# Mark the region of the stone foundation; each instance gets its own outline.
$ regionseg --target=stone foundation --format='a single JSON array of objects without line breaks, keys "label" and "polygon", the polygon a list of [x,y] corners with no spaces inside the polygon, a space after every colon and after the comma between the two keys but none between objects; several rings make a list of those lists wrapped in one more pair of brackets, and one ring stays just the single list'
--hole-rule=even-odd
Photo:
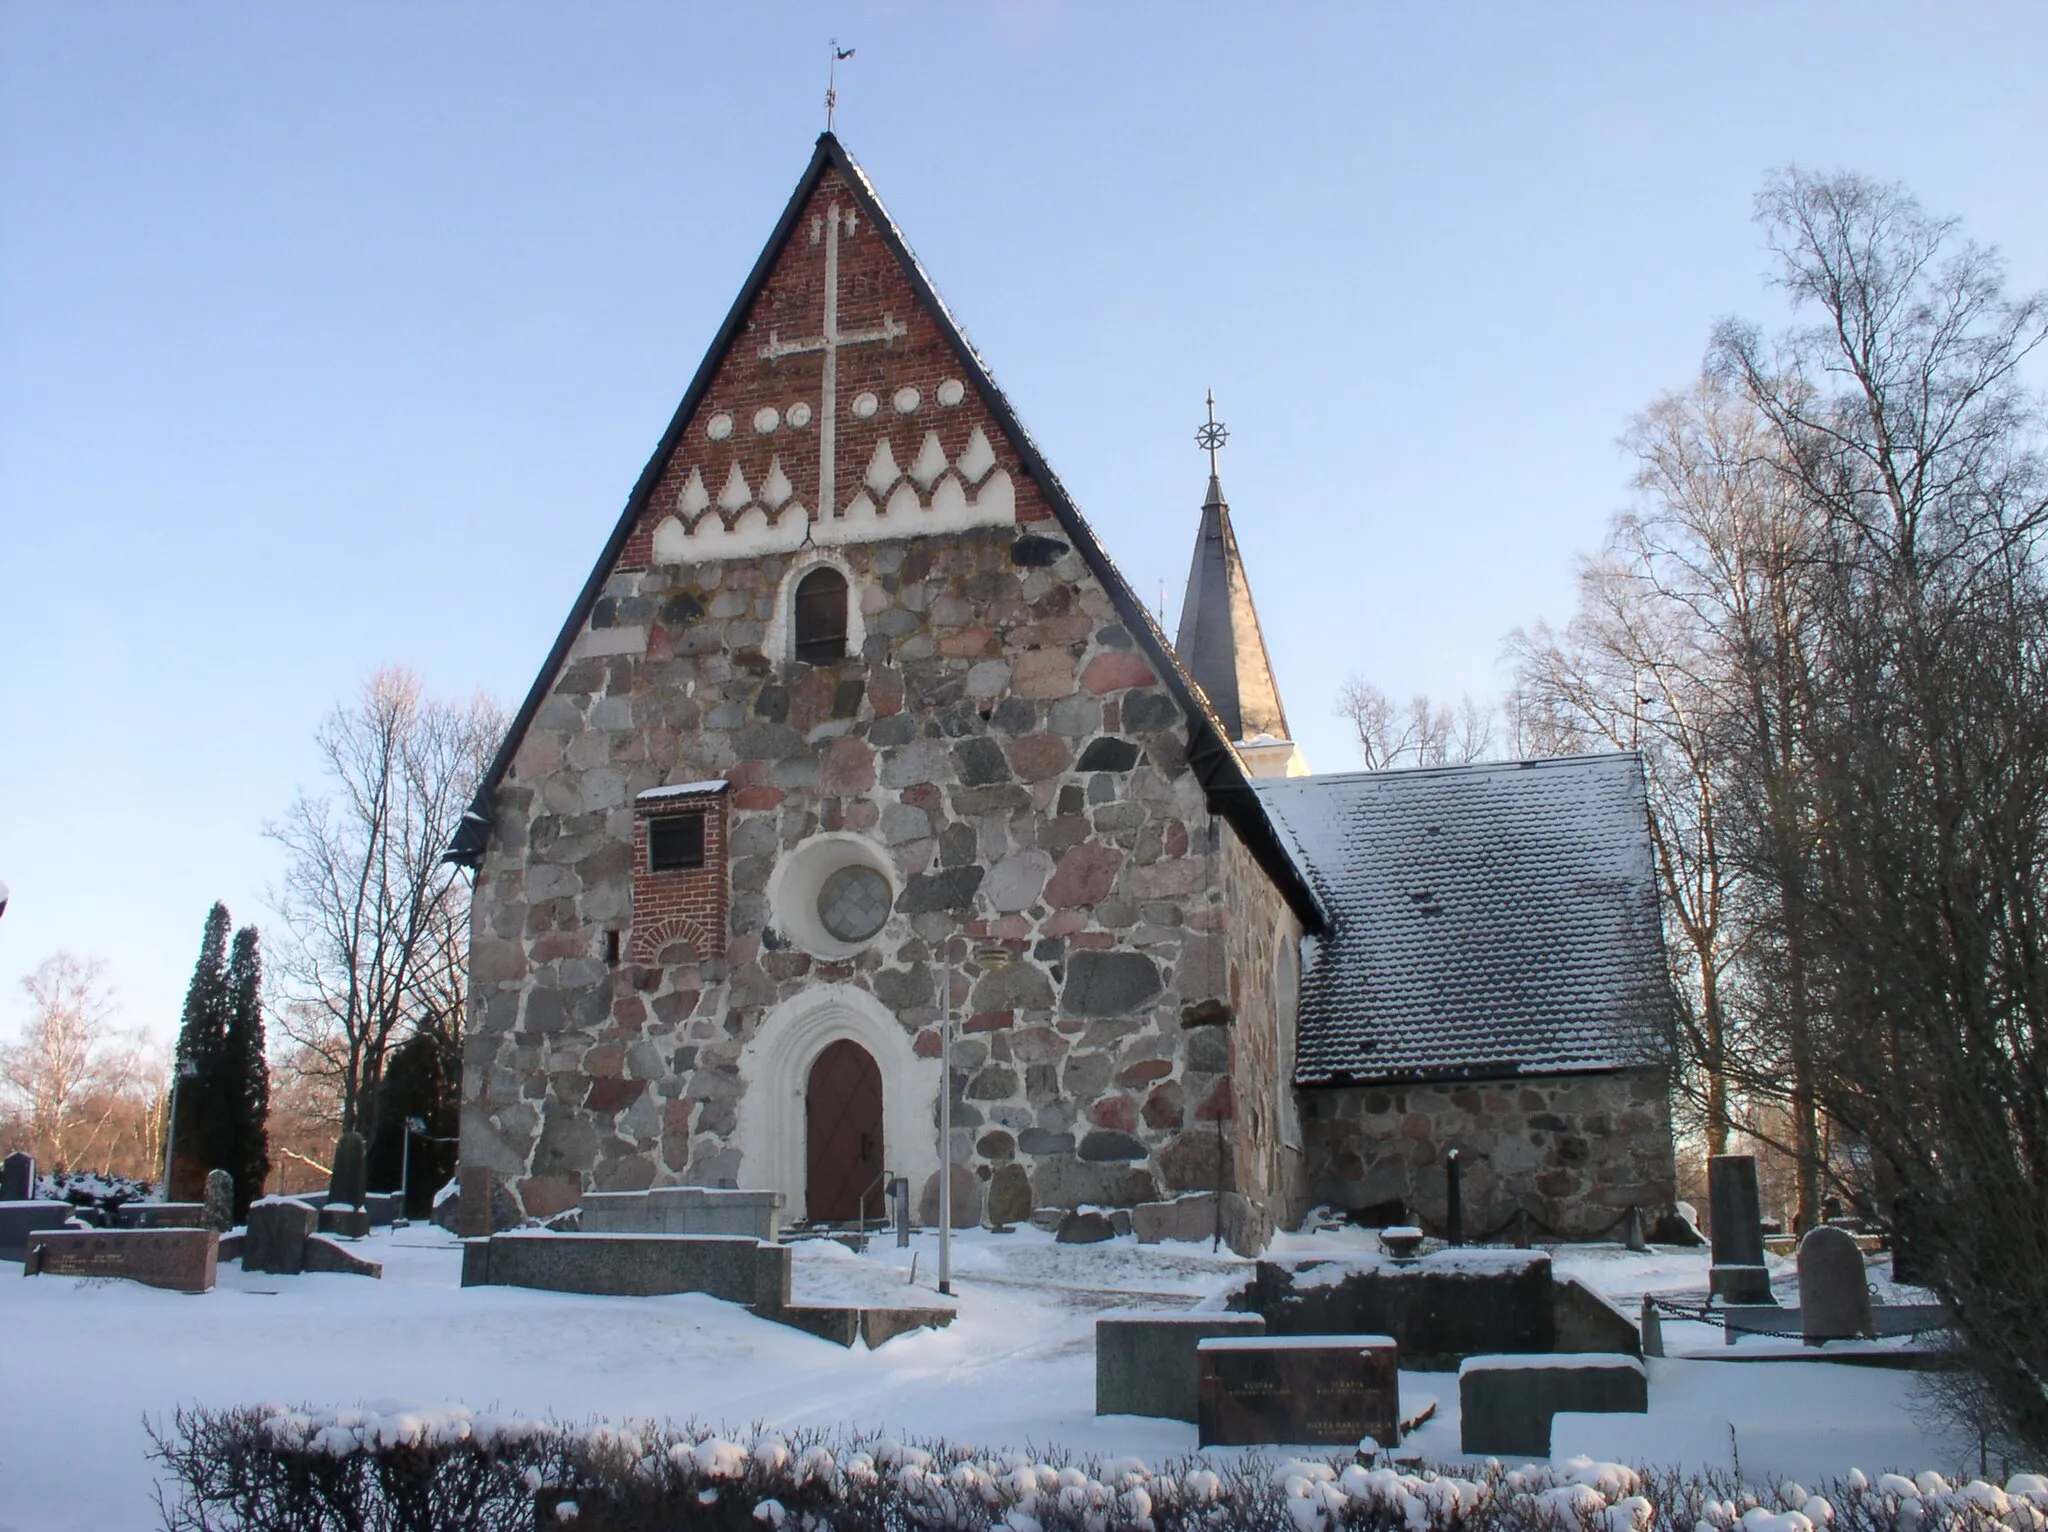
[{"label": "stone foundation", "polygon": [[1629,1206],[1641,1207],[1647,1227],[1675,1203],[1675,1173],[1666,1078],[1659,1072],[1482,1082],[1348,1087],[1301,1092],[1313,1201],[1346,1211],[1374,1210],[1396,1202],[1434,1228],[1441,1228],[1446,1206],[1445,1154],[1460,1150],[1465,1235],[1469,1239],[1513,1236],[1517,1210],[1530,1214],[1535,1232],[1579,1238],[1618,1237]]}]

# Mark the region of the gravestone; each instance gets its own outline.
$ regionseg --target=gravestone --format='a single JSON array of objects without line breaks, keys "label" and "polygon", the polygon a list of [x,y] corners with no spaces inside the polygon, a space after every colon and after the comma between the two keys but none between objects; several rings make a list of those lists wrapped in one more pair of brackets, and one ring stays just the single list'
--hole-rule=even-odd
[{"label": "gravestone", "polygon": [[1714,1295],[1727,1303],[1753,1304],[1774,1302],[1765,1257],[1756,1164],[1753,1155],[1718,1155],[1709,1160],[1712,1262],[1709,1281]]},{"label": "gravestone", "polygon": [[342,1134],[336,1144],[328,1191],[329,1205],[362,1207],[367,1193],[366,1147],[361,1135],[351,1130]]},{"label": "gravestone", "polygon": [[234,1189],[232,1176],[223,1169],[214,1169],[208,1173],[205,1184],[204,1199],[207,1226],[219,1233],[226,1233],[234,1227]]},{"label": "gravestone", "polygon": [[[982,1218],[982,1189],[980,1181],[967,1166],[955,1164],[951,1169],[951,1220],[954,1229],[978,1227]],[[924,1183],[919,1206],[920,1225],[935,1229],[939,1222],[939,1173],[935,1170]],[[881,1210],[878,1202],[875,1210]]]},{"label": "gravestone", "polygon": [[305,1269],[307,1243],[314,1233],[318,1216],[316,1210],[302,1202],[286,1198],[265,1198],[250,1204],[241,1255],[243,1271],[297,1275]]},{"label": "gravestone", "polygon": [[986,1209],[989,1223],[994,1227],[1027,1223],[1033,1210],[1033,1196],[1028,1174],[1023,1166],[1012,1163],[999,1166],[993,1174],[988,1190]]},{"label": "gravestone", "polygon": [[1471,1357],[1460,1366],[1461,1452],[1471,1455],[1549,1456],[1552,1418],[1557,1412],[1647,1412],[1647,1374],[1643,1363],[1632,1356],[1587,1353],[1574,1356],[1507,1355]]},{"label": "gravestone", "polygon": [[135,1229],[106,1231],[58,1230],[30,1235],[23,1274],[127,1279],[151,1286],[192,1293],[211,1291],[216,1275],[218,1235],[210,1229]]},{"label": "gravestone", "polygon": [[1382,1335],[1221,1337],[1198,1341],[1198,1443],[1201,1447],[1286,1444],[1354,1446],[1368,1436],[1384,1448],[1399,1444],[1398,1374],[1395,1341]]},{"label": "gravestone", "polygon": [[15,1151],[0,1160],[0,1202],[22,1202],[31,1200],[35,1197],[36,1163],[33,1156],[23,1151]]},{"label": "gravestone", "polygon": [[1800,1242],[1797,1258],[1801,1337],[1807,1345],[1873,1334],[1873,1312],[1863,1255],[1854,1238],[1845,1230],[1824,1225],[1811,1230]]},{"label": "gravestone", "polygon": [[29,1237],[38,1231],[64,1228],[79,1211],[66,1201],[18,1201],[0,1204],[0,1259],[21,1262],[25,1257]]},{"label": "gravestone", "polygon": [[202,1202],[125,1202],[112,1209],[110,1222],[113,1227],[124,1229],[166,1229],[179,1228],[196,1229],[208,1227],[206,1205]]},{"label": "gravestone", "polygon": [[1115,1228],[1109,1216],[1092,1209],[1078,1209],[1065,1214],[1059,1223],[1055,1235],[1056,1242],[1064,1244],[1088,1244],[1104,1242],[1115,1237]]},{"label": "gravestone", "polygon": [[1266,1327],[1261,1315],[1178,1311],[1165,1313],[1112,1315],[1096,1320],[1096,1413],[1135,1415],[1195,1422],[1198,1418],[1197,1347],[1202,1340],[1223,1336],[1264,1335]]},{"label": "gravestone", "polygon": [[319,1232],[358,1238],[368,1236],[369,1216],[366,1206],[367,1191],[366,1148],[361,1135],[351,1130],[342,1134],[336,1144],[327,1201],[319,1213]]},{"label": "gravestone", "polygon": [[1217,1195],[1214,1191],[1188,1194],[1173,1200],[1137,1204],[1131,1210],[1133,1232],[1140,1243],[1151,1244],[1167,1241],[1204,1243],[1213,1241],[1218,1235],[1220,1214]]}]

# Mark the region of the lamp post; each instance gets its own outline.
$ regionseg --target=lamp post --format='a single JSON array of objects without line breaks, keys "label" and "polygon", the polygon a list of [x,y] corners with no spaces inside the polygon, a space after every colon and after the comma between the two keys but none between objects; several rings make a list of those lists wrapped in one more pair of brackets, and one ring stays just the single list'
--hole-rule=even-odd
[{"label": "lamp post", "polygon": [[949,943],[944,967],[941,1027],[941,1091],[939,1103],[940,1161],[938,1191],[939,1243],[939,1268],[938,1291],[943,1295],[951,1295],[950,1231],[952,1218],[951,1177],[951,1055],[952,1039],[951,988],[953,977],[953,965]]},{"label": "lamp post", "polygon": [[394,1220],[394,1227],[409,1225],[409,1158],[411,1141],[415,1134],[425,1135],[426,1125],[422,1118],[416,1116],[405,1118],[403,1138],[401,1172],[400,1205]]},{"label": "lamp post", "polygon": [[159,1202],[171,1202],[178,1103],[180,1088],[184,1080],[197,1077],[199,1071],[196,1061],[189,1058],[182,1058],[177,1061],[171,1085],[165,1146],[163,1179],[159,1195]]}]

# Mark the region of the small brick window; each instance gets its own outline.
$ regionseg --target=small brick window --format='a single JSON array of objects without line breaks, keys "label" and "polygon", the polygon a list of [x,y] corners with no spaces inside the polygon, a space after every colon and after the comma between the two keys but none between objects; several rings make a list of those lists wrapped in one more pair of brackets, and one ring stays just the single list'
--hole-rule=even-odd
[{"label": "small brick window", "polygon": [[705,814],[701,812],[654,816],[649,820],[647,839],[649,872],[668,872],[700,868],[705,865]]},{"label": "small brick window", "polygon": [[797,660],[813,664],[828,663],[845,657],[848,645],[848,585],[843,573],[829,566],[819,566],[805,575],[796,588],[793,605],[794,653]]},{"label": "small brick window", "polygon": [[725,781],[700,781],[649,789],[637,795],[632,853],[632,905],[629,937],[620,943],[622,959],[630,963],[660,965],[700,961],[723,956],[728,922]]}]

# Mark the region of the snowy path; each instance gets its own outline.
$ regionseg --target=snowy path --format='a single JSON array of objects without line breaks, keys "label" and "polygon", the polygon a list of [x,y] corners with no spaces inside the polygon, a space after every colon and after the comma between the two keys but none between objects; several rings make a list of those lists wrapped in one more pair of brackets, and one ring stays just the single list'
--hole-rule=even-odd
[{"label": "snowy path", "polygon": [[[699,1418],[708,1423],[851,1426],[1009,1446],[1047,1443],[1161,1459],[1193,1449],[1194,1429],[1177,1423],[1093,1415],[1093,1320],[1108,1307],[1212,1303],[1249,1270],[1246,1263],[1196,1247],[1058,1246],[1038,1231],[965,1235],[954,1243],[958,1318],[948,1330],[905,1335],[873,1353],[845,1350],[696,1295],[631,1300],[459,1286],[459,1252],[441,1231],[419,1227],[375,1235],[363,1252],[385,1262],[385,1280],[247,1275],[228,1263],[215,1293],[191,1298],[111,1281],[0,1278],[0,1532],[154,1527],[143,1423],[183,1404],[449,1402],[528,1415]],[[1727,1463],[1732,1418],[1744,1470],[1819,1475],[1853,1465],[1951,1468],[1963,1455],[1957,1444],[1924,1440],[1910,1413],[1908,1375],[1814,1364],[1653,1362],[1651,1416],[1561,1417],[1554,1446],[1608,1458]],[[921,1235],[910,1252],[879,1244],[864,1257],[823,1242],[797,1247],[797,1294],[821,1301],[934,1301],[935,1239]],[[1573,1252],[1558,1264],[1629,1303],[1629,1290],[1682,1291],[1704,1285],[1703,1255]],[[1410,1440],[1429,1457],[1456,1456],[1456,1377],[1408,1373],[1403,1395],[1436,1397],[1440,1413]],[[1289,1254],[1352,1254],[1349,1234],[1283,1241]]]}]

